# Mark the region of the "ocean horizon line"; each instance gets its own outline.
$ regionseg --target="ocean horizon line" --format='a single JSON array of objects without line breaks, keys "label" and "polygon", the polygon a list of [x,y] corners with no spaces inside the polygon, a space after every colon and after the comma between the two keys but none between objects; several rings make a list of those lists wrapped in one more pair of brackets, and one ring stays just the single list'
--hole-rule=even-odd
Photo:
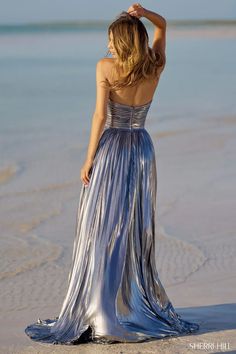
[{"label": "ocean horizon line", "polygon": [[[78,20],[64,21],[59,20],[55,21],[50,21],[32,22],[22,23],[4,24],[0,24],[0,33],[19,32],[30,32],[53,31],[60,31],[95,30],[103,30],[107,28],[111,21],[105,20]],[[207,26],[227,26],[236,25],[236,19],[181,19],[179,20],[167,20],[169,28],[170,27],[176,28],[181,27],[192,27]],[[152,24],[148,20],[143,20],[143,23],[148,27],[152,27]]]}]

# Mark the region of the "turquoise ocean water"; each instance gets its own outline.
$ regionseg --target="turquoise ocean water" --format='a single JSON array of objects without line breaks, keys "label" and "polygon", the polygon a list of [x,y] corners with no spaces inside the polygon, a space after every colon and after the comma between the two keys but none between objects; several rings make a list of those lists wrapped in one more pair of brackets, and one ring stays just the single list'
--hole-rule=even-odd
[{"label": "turquoise ocean water", "polygon": [[[95,23],[85,26],[62,25],[26,26],[1,26],[0,31],[0,113],[1,137],[4,141],[4,146],[0,146],[5,158],[12,150],[12,137],[15,143],[22,133],[34,132],[36,140],[43,134],[69,134],[79,136],[82,131],[88,132],[91,118],[95,105],[95,70],[96,62],[107,53],[107,34],[105,25]],[[235,65],[236,45],[234,36],[227,35],[229,27],[235,28],[235,24],[224,26],[215,25],[180,26],[185,32],[176,36],[179,32],[178,26],[170,27],[167,37],[167,64],[158,87],[150,114],[156,120],[178,119],[178,117],[188,117],[189,120],[215,114],[234,114],[236,109],[235,104]],[[152,38],[152,28],[148,27],[150,41]],[[214,35],[208,35],[209,30],[217,33]],[[218,32],[226,34],[218,36]]]}]

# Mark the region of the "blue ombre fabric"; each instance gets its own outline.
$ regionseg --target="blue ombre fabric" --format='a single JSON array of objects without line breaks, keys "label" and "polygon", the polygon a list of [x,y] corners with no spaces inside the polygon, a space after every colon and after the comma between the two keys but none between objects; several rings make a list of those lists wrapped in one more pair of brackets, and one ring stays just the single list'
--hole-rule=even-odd
[{"label": "blue ombre fabric", "polygon": [[199,329],[199,325],[182,319],[175,311],[159,279],[155,261],[155,239],[156,227],[155,222],[157,183],[156,163],[154,146],[148,132],[145,128],[145,121],[152,101],[140,106],[130,106],[115,102],[109,99],[106,124],[98,145],[90,173],[90,181],[88,186],[81,185],[72,260],[68,281],[68,289],[59,316],[53,319],[39,320],[26,328],[25,332],[32,340],[56,344],[75,344],[92,341],[99,343],[128,342],[138,342],[183,334],[191,333]]}]

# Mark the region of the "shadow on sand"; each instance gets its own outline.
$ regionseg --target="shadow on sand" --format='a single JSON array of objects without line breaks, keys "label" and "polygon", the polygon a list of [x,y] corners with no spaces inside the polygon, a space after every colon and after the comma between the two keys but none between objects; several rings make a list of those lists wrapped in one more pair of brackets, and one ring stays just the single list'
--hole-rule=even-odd
[{"label": "shadow on sand", "polygon": [[235,319],[236,309],[236,303],[226,303],[228,304],[223,304],[204,306],[199,307],[183,308],[176,308],[176,312],[181,316],[181,318],[185,319],[191,322],[195,322],[199,324],[200,328],[198,332],[198,334],[214,332],[221,331],[236,329],[236,323]]}]

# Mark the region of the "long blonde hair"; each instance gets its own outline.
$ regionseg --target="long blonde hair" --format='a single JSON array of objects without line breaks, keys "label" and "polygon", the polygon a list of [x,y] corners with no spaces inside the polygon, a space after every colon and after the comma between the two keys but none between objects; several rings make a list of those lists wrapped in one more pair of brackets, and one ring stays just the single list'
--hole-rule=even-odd
[{"label": "long blonde hair", "polygon": [[127,86],[133,86],[137,84],[137,82],[147,79],[154,79],[158,74],[159,69],[164,63],[164,57],[159,53],[155,53],[149,46],[149,37],[146,29],[141,20],[134,16],[132,16],[127,12],[123,11],[117,16],[116,20],[111,23],[108,28],[108,37],[112,31],[113,37],[113,45],[116,52],[116,56],[113,71],[113,77],[117,76],[120,78],[108,83],[111,90],[117,90]]}]

